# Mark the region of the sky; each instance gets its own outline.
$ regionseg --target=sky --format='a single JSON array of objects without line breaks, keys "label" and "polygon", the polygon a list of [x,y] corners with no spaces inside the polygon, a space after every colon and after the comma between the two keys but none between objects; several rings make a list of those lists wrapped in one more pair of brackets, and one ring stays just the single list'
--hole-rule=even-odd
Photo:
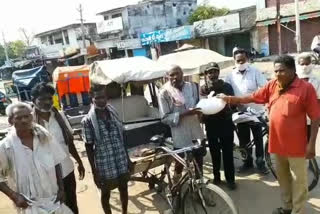
[{"label": "sky", "polygon": [[[95,15],[98,14],[96,13],[128,4],[134,4],[140,0],[56,0],[52,1],[46,0],[9,0],[2,2],[0,12],[0,31],[4,32],[6,40],[10,41],[23,38],[19,28],[25,28],[28,34],[36,34],[48,30],[79,22],[80,16],[77,10],[81,3],[84,11],[83,14],[84,19],[89,22],[96,22],[103,18]],[[198,3],[202,3],[203,1],[207,1],[208,3],[217,7],[226,7],[233,9],[254,5],[256,0],[198,0]],[[4,43],[1,36],[0,44]]]}]

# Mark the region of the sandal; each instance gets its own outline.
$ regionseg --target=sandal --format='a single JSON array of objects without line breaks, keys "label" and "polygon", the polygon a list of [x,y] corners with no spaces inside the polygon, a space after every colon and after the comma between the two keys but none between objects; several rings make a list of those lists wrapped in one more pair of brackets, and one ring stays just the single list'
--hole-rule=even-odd
[{"label": "sandal", "polygon": [[276,209],[271,213],[274,214],[291,214],[292,210],[286,210],[282,208],[278,208]]}]

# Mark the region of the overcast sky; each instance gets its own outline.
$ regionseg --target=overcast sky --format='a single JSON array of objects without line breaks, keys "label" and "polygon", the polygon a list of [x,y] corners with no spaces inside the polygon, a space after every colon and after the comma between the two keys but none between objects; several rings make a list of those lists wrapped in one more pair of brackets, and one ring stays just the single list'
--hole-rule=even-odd
[{"label": "overcast sky", "polygon": [[[6,40],[8,41],[22,38],[18,28],[24,27],[28,31],[32,33],[37,33],[66,25],[77,22],[79,22],[79,13],[77,9],[80,3],[83,5],[84,11],[84,19],[95,22],[101,18],[96,16],[96,13],[112,8],[124,5],[138,2],[140,0],[56,0],[52,1],[46,0],[9,0],[1,2],[0,17],[0,31],[4,32],[6,36]],[[232,9],[254,5],[257,0],[209,0],[208,2],[217,7],[228,7]],[[204,0],[198,0],[199,4]],[[2,36],[0,42],[2,45]]]}]

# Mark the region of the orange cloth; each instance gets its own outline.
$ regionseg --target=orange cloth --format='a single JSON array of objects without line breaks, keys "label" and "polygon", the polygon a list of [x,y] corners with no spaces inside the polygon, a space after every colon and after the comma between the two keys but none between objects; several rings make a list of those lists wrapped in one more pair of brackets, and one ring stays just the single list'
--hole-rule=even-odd
[{"label": "orange cloth", "polygon": [[276,80],[271,81],[261,89],[253,93],[252,97],[256,103],[261,103],[259,104],[268,103],[270,124],[269,137],[269,152],[278,154],[287,157],[304,157],[306,152],[307,138],[307,126],[306,115],[308,115],[311,120],[320,119],[320,109],[318,104],[316,92],[312,85],[306,81],[299,79],[297,76],[288,90],[280,96],[278,92],[279,88]]},{"label": "orange cloth", "polygon": [[57,84],[58,93],[60,98],[65,94],[67,94],[69,91],[68,85],[68,81],[58,81]]}]

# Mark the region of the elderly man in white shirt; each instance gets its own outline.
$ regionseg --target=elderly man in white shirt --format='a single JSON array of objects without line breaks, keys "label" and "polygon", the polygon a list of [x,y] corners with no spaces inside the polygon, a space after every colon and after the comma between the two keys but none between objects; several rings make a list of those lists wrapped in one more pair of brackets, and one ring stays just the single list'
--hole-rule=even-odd
[{"label": "elderly man in white shirt", "polygon": [[17,214],[41,214],[45,213],[66,214],[72,214],[72,211],[63,203],[64,197],[64,189],[62,179],[60,164],[66,155],[59,144],[55,143],[47,131],[42,127],[33,123],[32,108],[27,104],[19,102],[8,106],[6,112],[13,127],[9,132],[7,136],[0,144],[0,191],[9,197],[14,203],[17,209]]},{"label": "elderly man in white shirt", "polygon": [[76,183],[74,171],[74,167],[73,162],[70,155],[71,154],[78,164],[79,178],[83,179],[85,174],[85,170],[83,164],[75,147],[72,135],[73,131],[69,123],[64,115],[59,112],[53,105],[53,101],[52,97],[55,93],[55,89],[50,85],[46,83],[40,83],[33,88],[31,92],[32,99],[35,107],[34,112],[34,122],[39,124],[46,128],[53,137],[55,141],[59,143],[67,155],[61,164],[64,187],[66,199],[65,202],[68,207],[72,210],[74,214],[78,214],[79,213],[78,209],[76,191]]},{"label": "elderly man in white shirt", "polygon": [[[297,76],[301,79],[303,79],[307,81],[312,84],[315,89],[317,94],[318,101],[320,104],[320,79],[317,78],[313,73],[313,71],[314,65],[311,63],[312,61],[311,55],[308,53],[302,53],[297,57],[296,62],[297,62],[296,71]],[[307,118],[308,128],[308,138],[310,135],[310,126],[311,122],[309,118]]]},{"label": "elderly man in white shirt", "polygon": [[[248,54],[244,49],[239,49],[234,52],[235,67],[231,73],[226,77],[225,82],[229,83],[232,87],[236,96],[246,96],[254,92],[265,85],[267,81],[264,75],[260,71],[248,64]],[[264,158],[263,143],[262,128],[259,124],[239,123],[237,125],[238,133],[238,137],[240,142],[240,146],[245,147],[250,141],[250,129],[252,132],[256,149],[256,164],[259,171],[264,174],[268,174],[268,169],[266,168]],[[253,167],[252,149],[246,149],[248,153],[248,158],[244,162],[244,164],[239,168],[238,172],[244,172]],[[262,105],[254,104],[245,104],[238,107],[240,111],[245,111],[249,107],[257,111],[265,110]]]}]

